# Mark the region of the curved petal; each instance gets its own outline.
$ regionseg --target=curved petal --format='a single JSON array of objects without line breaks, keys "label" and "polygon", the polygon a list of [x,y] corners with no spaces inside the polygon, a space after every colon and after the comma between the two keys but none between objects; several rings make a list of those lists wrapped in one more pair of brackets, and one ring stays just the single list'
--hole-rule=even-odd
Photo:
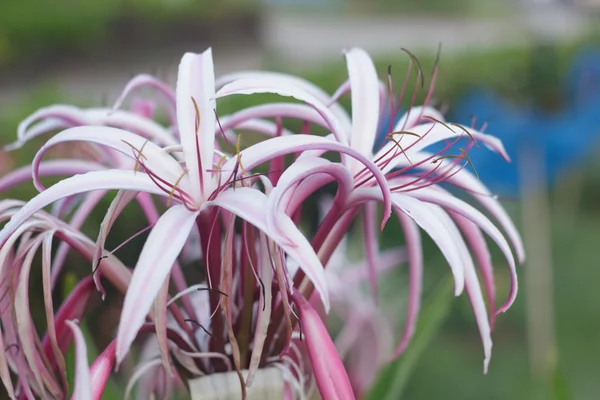
[{"label": "curved petal", "polygon": [[343,131],[339,120],[324,103],[316,98],[308,92],[286,80],[278,79],[269,79],[259,78],[253,79],[243,78],[223,86],[216,94],[216,98],[232,95],[239,94],[272,93],[287,97],[291,97],[304,102],[312,106],[327,123],[328,127],[339,142],[343,144],[348,144],[347,136]]},{"label": "curved petal", "polygon": [[463,216],[475,224],[494,240],[502,252],[506,259],[509,266],[511,277],[511,286],[508,298],[504,305],[498,309],[498,313],[505,312],[515,301],[518,289],[518,280],[514,258],[512,252],[508,243],[500,231],[479,211],[467,203],[451,195],[440,190],[434,190],[427,188],[423,188],[412,192],[412,196],[416,198],[451,210],[458,214]]},{"label": "curved petal", "polygon": [[61,181],[40,193],[28,202],[17,212],[13,215],[11,219],[0,232],[0,247],[2,247],[10,235],[30,217],[38,211],[50,204],[60,199],[77,194],[95,190],[108,190],[125,189],[143,191],[151,193],[165,195],[146,174],[120,170],[108,170],[104,171],[95,171],[67,178]]},{"label": "curved petal", "polygon": [[117,364],[121,363],[146,318],[159,291],[183,247],[196,220],[197,212],[190,212],[182,205],[177,205],[168,209],[158,220],[147,239],[141,252],[125,297],[117,334],[116,354]]},{"label": "curved petal", "polygon": [[458,229],[454,223],[441,207],[430,205],[430,210],[447,229],[449,236],[454,242],[455,247],[460,254],[465,267],[465,287],[480,333],[484,349],[484,374],[487,373],[488,368],[491,357],[492,347],[491,331],[486,308],[480,285],[473,262],[468,249]]},{"label": "curved petal", "polygon": [[238,156],[226,162],[221,171],[237,171],[236,165],[241,162],[246,170],[250,170],[257,166],[274,158],[287,154],[315,150],[332,151],[349,155],[362,163],[367,170],[371,172],[379,187],[383,196],[384,210],[383,220],[381,225],[382,229],[391,214],[391,204],[389,187],[386,179],[379,168],[367,158],[352,148],[330,139],[311,135],[294,135],[292,136],[271,138],[249,147],[240,152]]},{"label": "curved petal", "polygon": [[[37,175],[38,177],[60,176],[80,174],[87,172],[108,169],[105,165],[93,162],[74,159],[55,159],[41,162],[38,166]],[[25,182],[31,180],[33,170],[32,165],[26,165],[16,169],[0,178],[0,192],[8,190],[17,185]]]},{"label": "curved petal", "polygon": [[318,313],[312,308],[308,302],[298,291],[292,294],[293,300],[299,311],[299,315],[309,357],[318,389],[323,399],[332,400],[351,400],[355,398],[348,376],[331,338]]},{"label": "curved petal", "polygon": [[104,389],[110,375],[115,358],[115,353],[116,343],[114,339],[90,366],[90,378],[92,390],[92,400],[101,400],[103,395]]},{"label": "curved petal", "polygon": [[172,183],[179,182],[179,186],[185,190],[189,185],[186,178],[180,179],[184,171],[179,163],[160,147],[140,136],[117,128],[92,126],[69,128],[56,135],[45,143],[37,153],[32,164],[34,169],[33,175],[36,186],[40,186],[37,177],[37,170],[46,151],[50,148],[58,144],[76,141],[94,143],[109,147],[129,157],[137,162],[143,162],[146,167],[160,177]]},{"label": "curved petal", "polygon": [[351,88],[352,106],[352,131],[350,141],[351,146],[365,156],[371,157],[380,115],[379,102],[379,82],[374,65],[369,55],[363,50],[359,48],[354,48],[345,53]]},{"label": "curved petal", "polygon": [[73,333],[75,341],[75,352],[76,356],[75,361],[75,379],[72,400],[92,400],[92,389],[89,366],[87,356],[87,346],[83,334],[75,321],[66,321],[66,324],[69,326]]},{"label": "curved petal", "polygon": [[[429,210],[431,206],[407,195],[396,193],[392,193],[392,200],[397,211],[404,213],[415,221],[432,239],[436,244],[448,262],[454,276],[455,286],[455,295],[458,296],[463,291],[465,282],[464,267],[460,256],[445,227]],[[381,201],[381,196],[379,192],[371,188],[358,189],[350,195],[349,205],[357,204],[369,200],[377,200]]]},{"label": "curved petal", "polygon": [[127,84],[120,95],[115,102],[113,106],[113,111],[121,107],[122,104],[129,94],[141,87],[151,87],[155,89],[164,96],[168,109],[170,121],[174,125],[176,122],[175,114],[176,116],[175,103],[176,105],[175,93],[171,87],[154,76],[146,74],[140,74],[131,79]]},{"label": "curved petal", "polygon": [[336,102],[336,95],[331,96],[316,85],[306,80],[296,76],[282,73],[267,71],[242,71],[221,76],[217,80],[217,87],[220,88],[227,84],[240,79],[256,79],[256,78],[268,80],[272,79],[289,82],[290,84],[301,88],[312,95],[321,102],[328,105],[332,113],[339,119],[343,132],[351,132],[351,121],[346,111],[341,105]]},{"label": "curved petal", "polygon": [[197,199],[201,193],[207,196],[210,189],[213,164],[216,120],[215,113],[215,81],[213,65],[212,52],[210,48],[201,54],[188,53],[184,54],[179,66],[176,91],[177,105],[177,119],[185,160],[191,183],[193,197]]},{"label": "curved petal", "polygon": [[[480,180],[467,170],[461,169],[447,178],[445,182],[456,186],[469,194],[479,201],[500,224],[511,241],[513,247],[521,264],[525,261],[525,253],[523,243],[519,233],[513,222],[505,210],[497,199]],[[411,156],[412,163],[419,163],[430,158],[432,154],[420,152],[416,155]],[[425,162],[418,167],[428,172],[437,167],[433,164]],[[451,162],[444,160],[439,160],[438,164],[442,164],[438,167],[445,169],[451,167]],[[402,166],[407,166],[411,164],[406,163]]]},{"label": "curved petal", "polygon": [[406,318],[404,331],[397,347],[394,353],[394,357],[400,356],[405,350],[414,334],[421,302],[422,283],[423,275],[423,253],[420,234],[417,225],[411,218],[401,212],[398,217],[402,226],[405,237],[409,267],[409,282],[408,309]]},{"label": "curved petal", "polygon": [[254,106],[243,109],[233,114],[222,117],[220,117],[221,127],[226,131],[236,127],[240,124],[247,121],[258,118],[272,118],[277,117],[298,119],[302,121],[307,121],[327,128],[327,121],[323,119],[315,109],[309,106],[303,104],[287,103],[269,103]]},{"label": "curved petal", "polygon": [[297,184],[309,177],[318,174],[324,174],[329,175],[338,182],[338,192],[341,197],[340,201],[345,202],[345,200],[353,188],[353,179],[346,168],[340,164],[331,162],[323,158],[309,157],[299,159],[289,166],[281,176],[277,184],[269,195],[267,203],[267,210],[271,210],[266,215],[267,226],[274,232],[281,232],[277,222],[286,214],[290,215],[296,210],[288,210],[288,206],[293,195],[294,203],[298,203],[297,198],[305,199],[317,189],[321,187],[321,182],[315,187],[310,187],[303,186],[301,189]]},{"label": "curved petal", "polygon": [[[117,127],[131,131],[157,143],[165,145],[175,144],[176,140],[167,130],[152,120],[128,111],[102,108],[81,109],[77,107],[65,105],[55,105],[40,109],[21,122],[18,128],[18,141],[11,146],[16,148],[38,136],[52,130],[68,127],[96,125]],[[42,121],[32,127],[29,126],[36,121]]]}]

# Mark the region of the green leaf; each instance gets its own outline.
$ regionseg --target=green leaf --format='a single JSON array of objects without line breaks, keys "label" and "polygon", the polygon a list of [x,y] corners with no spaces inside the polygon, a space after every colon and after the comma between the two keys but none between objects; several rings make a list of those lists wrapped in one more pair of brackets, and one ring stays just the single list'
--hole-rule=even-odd
[{"label": "green leaf", "polygon": [[401,357],[391,363],[383,369],[374,385],[365,398],[373,400],[397,400],[401,397],[422,353],[436,336],[449,314],[453,297],[453,283],[451,277],[441,281],[433,293],[425,303],[421,310],[414,335],[409,345]]}]

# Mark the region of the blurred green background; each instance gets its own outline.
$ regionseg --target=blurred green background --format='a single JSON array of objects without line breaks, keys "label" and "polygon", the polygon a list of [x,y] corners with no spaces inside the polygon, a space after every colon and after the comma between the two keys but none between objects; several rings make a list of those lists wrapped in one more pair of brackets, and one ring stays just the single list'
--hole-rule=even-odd
[{"label": "blurred green background", "polygon": [[[399,47],[406,47],[418,56],[425,71],[430,71],[439,41],[443,48],[435,97],[440,103],[450,105],[472,84],[485,85],[520,107],[548,104],[563,86],[566,67],[582,45],[599,43],[593,28],[596,9],[573,8],[561,2],[551,2],[542,10],[527,4],[466,0],[408,0],[295,2],[270,0],[262,3],[233,0],[215,2],[206,0],[126,0],[84,1],[3,0],[0,5],[0,144],[13,141],[19,121],[41,106],[62,102],[86,106],[110,101],[133,73],[158,70],[159,75],[172,78],[172,66],[177,64],[179,48],[189,44],[196,52],[208,45],[214,45],[217,72],[259,67],[300,73],[331,93],[345,80],[346,72],[339,50],[330,51],[327,45],[329,35],[320,35],[318,43],[308,37],[316,28],[331,33],[331,49],[339,45],[335,38],[343,37],[345,45],[359,44],[373,52],[382,77],[391,63],[395,76],[402,77],[408,61]],[[426,399],[600,399],[600,339],[600,298],[597,287],[600,277],[598,246],[600,239],[600,154],[597,148],[576,168],[566,168],[563,179],[547,191],[551,209],[551,245],[554,280],[553,286],[558,362],[550,381],[540,382],[531,377],[527,338],[526,285],[521,272],[521,290],[514,308],[498,318],[494,332],[494,349],[489,374],[482,375],[483,354],[477,329],[466,295],[454,300],[442,282],[450,273],[432,244],[427,242],[425,304],[413,351],[384,372],[373,398]],[[578,32],[559,30],[551,35],[538,29],[523,15],[534,10],[533,14],[550,14],[559,21],[578,21]],[[477,31],[470,30],[470,24],[501,26],[499,32],[511,30],[517,19],[526,37],[495,34],[488,40],[470,44]],[[495,254],[499,302],[507,293],[508,273],[500,255]],[[539,43],[552,44],[557,58],[547,63],[535,56],[534,50]],[[219,105],[220,115],[256,100],[242,96]],[[29,164],[35,144],[11,155],[13,165]],[[396,27],[379,37],[365,28],[379,19]],[[518,224],[521,219],[521,198],[504,202]],[[411,36],[410,23],[416,17],[426,26]],[[22,199],[32,193],[32,188],[22,187],[11,194]],[[383,236],[384,245],[395,244],[393,226]],[[406,278],[401,270],[393,284],[404,288]],[[454,37],[466,44],[445,46]],[[134,252],[120,255],[128,262],[134,259]],[[397,312],[402,317],[404,306],[399,301]],[[126,222],[114,230],[127,232]]]}]

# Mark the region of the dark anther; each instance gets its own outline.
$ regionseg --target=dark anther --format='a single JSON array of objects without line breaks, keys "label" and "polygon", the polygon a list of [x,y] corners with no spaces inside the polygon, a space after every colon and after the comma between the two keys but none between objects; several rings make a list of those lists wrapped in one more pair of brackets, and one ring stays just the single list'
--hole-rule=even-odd
[{"label": "dark anther", "polygon": [[197,321],[193,319],[189,318],[184,320],[186,322],[190,322],[198,326],[207,334],[212,337],[211,333],[201,324]]},{"label": "dark anther", "polygon": [[92,272],[92,277],[96,273],[100,266],[102,260],[108,258],[108,256],[106,255],[99,257],[97,266],[96,267]]},{"label": "dark anther", "polygon": [[196,290],[201,291],[211,291],[216,292],[220,294],[225,297],[229,297],[228,296],[227,294],[223,292],[218,289],[212,288],[199,288]]}]

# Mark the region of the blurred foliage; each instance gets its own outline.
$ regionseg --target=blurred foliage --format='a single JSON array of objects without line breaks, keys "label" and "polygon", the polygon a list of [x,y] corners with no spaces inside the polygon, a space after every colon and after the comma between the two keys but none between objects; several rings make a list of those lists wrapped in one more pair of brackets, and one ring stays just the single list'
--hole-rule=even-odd
[{"label": "blurred foliage", "polygon": [[50,54],[60,51],[82,51],[93,52],[106,36],[112,33],[116,24],[131,25],[136,21],[145,21],[151,24],[173,22],[184,20],[200,23],[249,8],[255,2],[242,0],[224,0],[216,2],[208,0],[106,0],[98,1],[76,0],[19,0],[15,1],[4,0],[0,6],[0,66],[23,59],[31,59],[40,54]]},{"label": "blurred foliage", "polygon": [[454,285],[452,279],[447,275],[435,288],[432,295],[428,298],[419,314],[419,323],[416,329],[410,345],[401,356],[382,370],[375,384],[368,394],[366,399],[377,400],[393,400],[401,398],[404,392],[417,363],[423,352],[432,342],[436,337],[449,314]]}]

